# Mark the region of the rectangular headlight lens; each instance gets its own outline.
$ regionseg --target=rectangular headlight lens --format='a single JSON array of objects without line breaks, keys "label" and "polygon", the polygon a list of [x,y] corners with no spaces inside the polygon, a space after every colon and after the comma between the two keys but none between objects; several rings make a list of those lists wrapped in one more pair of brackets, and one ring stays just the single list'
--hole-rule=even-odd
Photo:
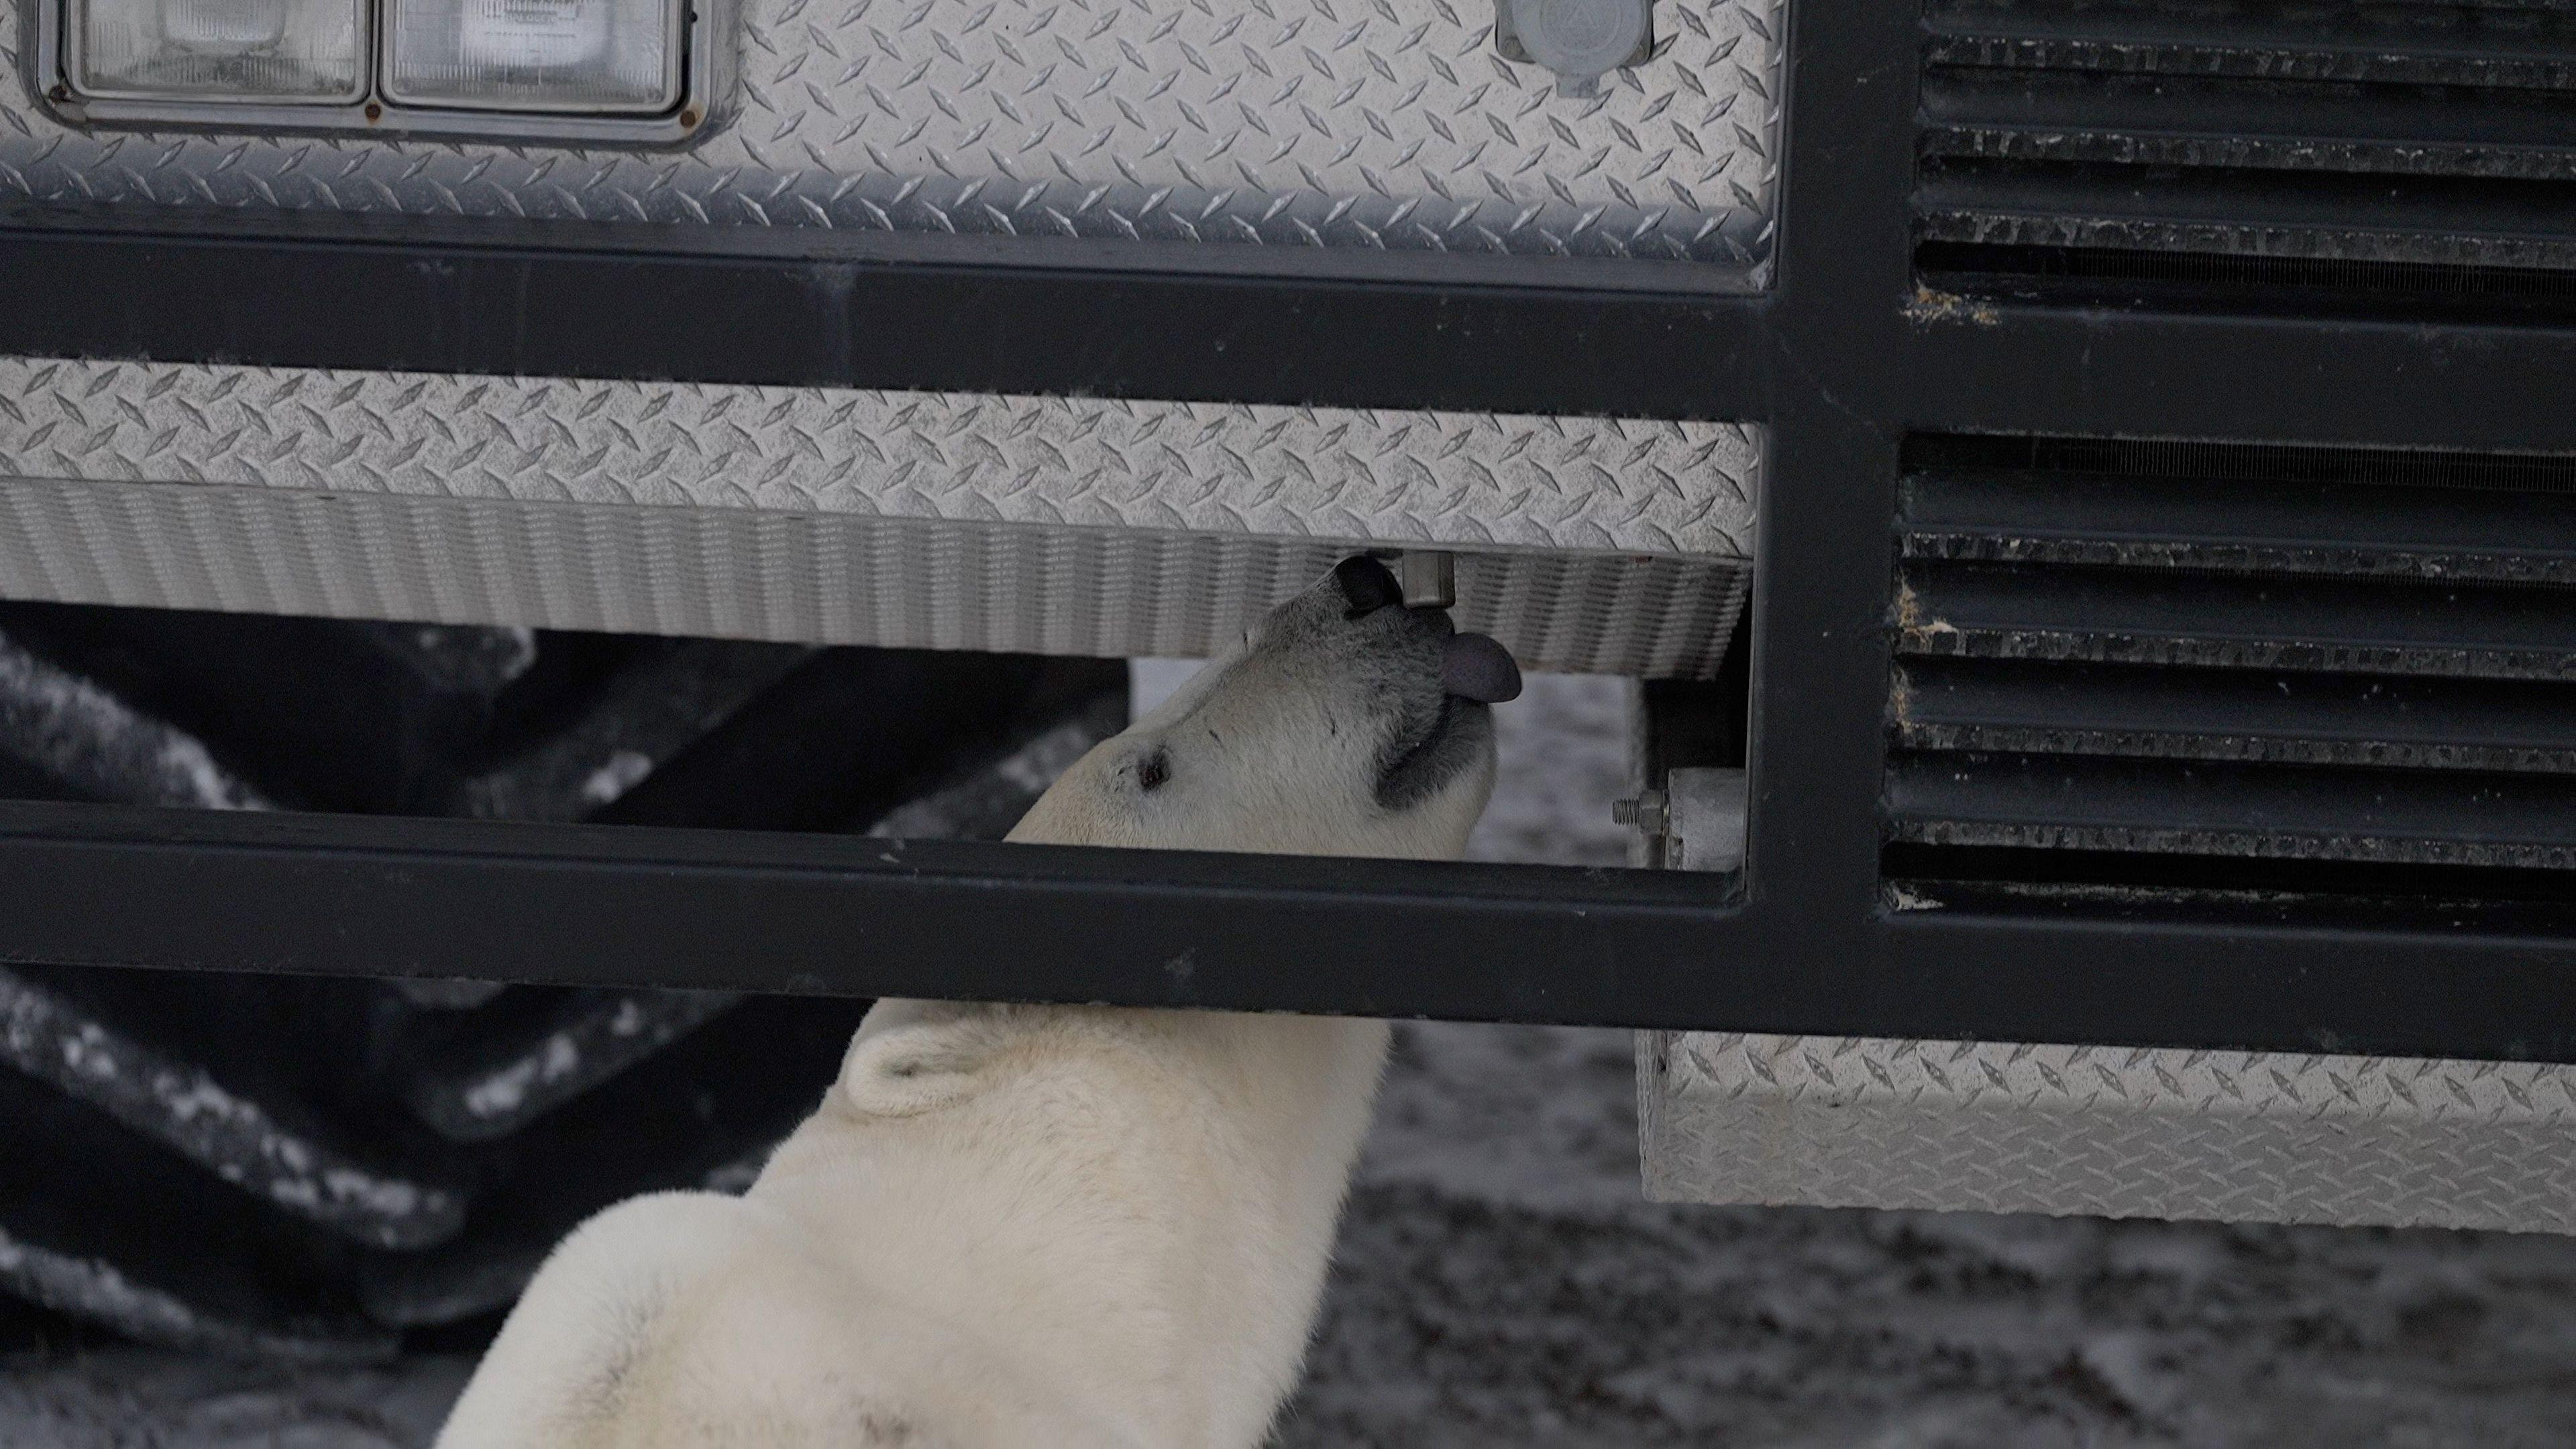
[{"label": "rectangular headlight lens", "polygon": [[71,78],[77,91],[98,97],[285,103],[347,103],[364,95],[368,29],[367,7],[358,0],[73,0]]},{"label": "rectangular headlight lens", "polygon": [[678,99],[682,0],[387,0],[390,49],[384,92],[405,104],[501,110],[657,113],[669,109]]}]

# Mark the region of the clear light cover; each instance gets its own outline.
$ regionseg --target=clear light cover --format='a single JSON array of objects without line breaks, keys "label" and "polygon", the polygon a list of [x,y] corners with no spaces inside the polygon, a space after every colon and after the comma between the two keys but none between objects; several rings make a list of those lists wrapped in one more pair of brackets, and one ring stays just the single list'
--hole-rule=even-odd
[{"label": "clear light cover", "polygon": [[71,0],[71,79],[77,91],[97,97],[281,103],[347,103],[364,94],[368,30],[367,7],[358,0]]},{"label": "clear light cover", "polygon": [[654,113],[669,109],[678,99],[683,0],[387,0],[391,38],[385,94],[406,104],[502,110]]}]

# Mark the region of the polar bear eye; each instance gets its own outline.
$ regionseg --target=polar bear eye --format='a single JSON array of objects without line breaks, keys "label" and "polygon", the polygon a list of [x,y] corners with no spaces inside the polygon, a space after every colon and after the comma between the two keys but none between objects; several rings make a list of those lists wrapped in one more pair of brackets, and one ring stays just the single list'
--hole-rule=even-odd
[{"label": "polar bear eye", "polygon": [[1136,776],[1140,790],[1151,791],[1166,783],[1170,776],[1170,763],[1167,751],[1159,751],[1140,757],[1136,765]]}]

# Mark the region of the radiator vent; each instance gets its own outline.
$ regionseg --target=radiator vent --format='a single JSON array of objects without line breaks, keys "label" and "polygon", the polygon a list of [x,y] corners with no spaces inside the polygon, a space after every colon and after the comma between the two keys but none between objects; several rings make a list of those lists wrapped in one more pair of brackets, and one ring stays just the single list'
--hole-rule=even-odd
[{"label": "radiator vent", "polygon": [[2261,308],[2412,304],[2561,316],[2576,309],[2576,0],[2467,0],[2463,3],[2267,3],[2239,0],[1928,0],[1920,122],[1916,260],[1926,285],[1939,290],[2020,293],[2058,301],[2204,302]]},{"label": "radiator vent", "polygon": [[1908,440],[1899,502],[1885,866],[1894,900],[2210,909],[2288,918],[2411,917],[2559,930],[2576,925],[2576,458],[2088,439],[1919,436]]}]

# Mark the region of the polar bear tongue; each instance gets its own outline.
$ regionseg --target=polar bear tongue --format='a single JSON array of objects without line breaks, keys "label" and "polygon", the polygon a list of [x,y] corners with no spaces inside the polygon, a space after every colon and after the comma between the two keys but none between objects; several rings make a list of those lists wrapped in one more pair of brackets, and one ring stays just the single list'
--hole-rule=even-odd
[{"label": "polar bear tongue", "polygon": [[1446,693],[1489,704],[1506,702],[1517,697],[1522,687],[1519,668],[1506,648],[1490,637],[1478,634],[1455,634],[1446,641],[1442,670],[1442,684]]}]

